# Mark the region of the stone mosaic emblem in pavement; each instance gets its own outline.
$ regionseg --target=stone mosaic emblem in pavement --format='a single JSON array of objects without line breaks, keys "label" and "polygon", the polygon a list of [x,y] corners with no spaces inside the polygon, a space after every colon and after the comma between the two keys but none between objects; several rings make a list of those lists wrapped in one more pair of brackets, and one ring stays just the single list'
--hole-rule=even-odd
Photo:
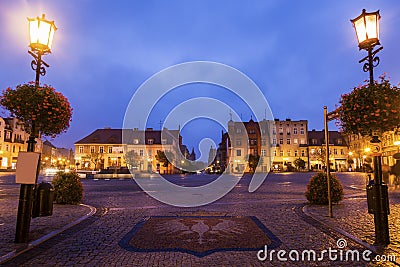
[{"label": "stone mosaic emblem in pavement", "polygon": [[224,251],[252,251],[261,250],[266,244],[270,249],[280,245],[280,240],[270,231],[255,217],[210,216],[155,216],[142,221],[135,225],[133,229],[120,241],[120,246],[128,250],[138,252],[147,252],[174,251],[185,252],[200,257],[208,255],[215,252]]}]

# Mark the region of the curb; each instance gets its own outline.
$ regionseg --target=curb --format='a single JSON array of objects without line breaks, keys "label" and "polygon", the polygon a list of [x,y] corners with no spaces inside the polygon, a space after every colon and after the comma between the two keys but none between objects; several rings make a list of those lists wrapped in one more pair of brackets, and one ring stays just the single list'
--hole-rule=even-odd
[{"label": "curb", "polygon": [[[306,215],[317,221],[322,225],[348,238],[371,251],[376,254],[380,254],[382,248],[378,246],[379,247],[370,244],[363,241],[357,237],[337,227],[318,219],[317,217],[312,215],[308,210],[308,203],[301,208],[302,212]],[[396,256],[395,261],[387,261],[397,265],[395,266],[400,266],[400,262],[399,262],[397,257]],[[388,252],[390,251],[393,253],[397,254],[398,252],[391,249],[389,249]]]},{"label": "curb", "polygon": [[74,226],[85,220],[95,214],[97,210],[95,207],[89,205],[83,204],[78,204],[81,206],[87,207],[91,210],[88,213],[76,220],[66,225],[60,229],[56,230],[53,231],[47,234],[40,238],[29,243],[24,248],[20,250],[16,250],[12,251],[7,254],[0,257],[0,265],[26,252],[46,241],[57,235]]},{"label": "curb", "polygon": [[309,212],[308,211],[308,205],[304,205],[302,209],[302,212],[308,216],[309,216],[320,223],[326,227],[331,229],[345,236],[355,242],[363,246],[371,251],[375,253],[379,253],[378,252],[376,247],[365,242],[353,235],[339,228],[326,223],[326,222],[320,220],[314,216]]}]

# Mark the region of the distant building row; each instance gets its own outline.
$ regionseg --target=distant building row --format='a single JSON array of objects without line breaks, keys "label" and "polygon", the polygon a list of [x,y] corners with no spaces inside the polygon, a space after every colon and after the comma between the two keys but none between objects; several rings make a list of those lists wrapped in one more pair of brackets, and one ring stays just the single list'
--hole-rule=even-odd
[{"label": "distant building row", "polygon": [[[237,172],[250,171],[250,168],[247,163],[247,157],[250,155],[257,157],[260,161],[257,171],[265,172],[270,170],[275,171],[290,170],[296,167],[294,163],[296,159],[302,159],[305,163],[304,169],[322,169],[325,164],[325,156],[324,143],[325,145],[324,131],[308,130],[308,124],[307,120],[293,121],[289,119],[282,121],[276,119],[273,121],[264,120],[257,123],[251,119],[247,122],[233,122],[232,120],[228,122],[228,133],[222,133],[221,142],[216,152],[215,168],[221,171]],[[329,131],[330,157],[330,164],[333,169],[343,171],[347,169],[348,149],[346,138],[336,131]],[[267,165],[273,157],[272,165]]]}]

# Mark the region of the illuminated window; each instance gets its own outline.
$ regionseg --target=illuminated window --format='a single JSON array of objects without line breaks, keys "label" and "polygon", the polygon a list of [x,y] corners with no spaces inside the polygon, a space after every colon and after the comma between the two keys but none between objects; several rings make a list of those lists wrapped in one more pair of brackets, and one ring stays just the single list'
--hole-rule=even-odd
[{"label": "illuminated window", "polygon": [[79,146],[78,149],[79,153],[84,153],[84,147],[83,146]]},{"label": "illuminated window", "polygon": [[99,149],[99,153],[104,153],[104,146],[100,146]]},{"label": "illuminated window", "polygon": [[95,153],[95,147],[94,146],[90,146],[90,153]]}]

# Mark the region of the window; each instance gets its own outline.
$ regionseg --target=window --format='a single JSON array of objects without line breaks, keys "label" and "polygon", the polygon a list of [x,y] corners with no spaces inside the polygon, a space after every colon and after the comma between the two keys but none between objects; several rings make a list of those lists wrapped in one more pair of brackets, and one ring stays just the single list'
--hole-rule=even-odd
[{"label": "window", "polygon": [[138,139],[134,139],[133,143],[135,144],[139,144],[139,140]]},{"label": "window", "polygon": [[280,138],[279,140],[279,144],[283,144],[283,138]]},{"label": "window", "polygon": [[263,149],[261,151],[261,156],[266,156],[266,151],[267,150]]},{"label": "window", "polygon": [[343,143],[342,139],[338,139],[337,142],[338,145],[344,144]]},{"label": "window", "polygon": [[287,156],[290,157],[291,155],[291,150],[288,150],[287,152]]},{"label": "window", "polygon": [[296,137],[293,141],[294,144],[298,144],[298,139]]},{"label": "window", "polygon": [[283,134],[283,127],[279,127],[279,134]]},{"label": "window", "polygon": [[274,150],[274,157],[278,156],[277,155],[277,151],[275,150]]},{"label": "window", "polygon": [[315,149],[311,149],[311,154],[314,154],[315,153]]},{"label": "window", "polygon": [[273,135],[276,135],[276,128],[274,127],[272,131]]},{"label": "window", "polygon": [[250,145],[255,146],[253,145],[257,145],[257,139],[251,139],[249,140],[250,144]]},{"label": "window", "polygon": [[139,156],[143,157],[144,155],[144,150],[141,149],[139,152]]},{"label": "window", "polygon": [[334,151],[334,155],[337,155],[338,153],[337,149],[335,147]]},{"label": "window", "polygon": [[283,157],[284,153],[284,151],[282,150],[280,150],[280,156]]},{"label": "window", "polygon": [[298,150],[295,150],[294,152],[294,156],[297,157],[298,157]]},{"label": "window", "polygon": [[239,148],[236,152],[236,156],[241,156],[241,150]]},{"label": "window", "polygon": [[95,147],[94,146],[90,146],[90,153],[95,153]]},{"label": "window", "polygon": [[147,142],[150,146],[151,145],[154,143],[154,139],[148,139]]},{"label": "window", "polygon": [[162,139],[162,143],[163,145],[167,144],[167,139]]},{"label": "window", "polygon": [[79,153],[84,153],[84,146],[79,146],[78,149]]},{"label": "window", "polygon": [[108,149],[108,153],[112,153],[112,146],[109,146]]},{"label": "window", "polygon": [[277,142],[276,138],[273,138],[272,143],[274,145],[278,144],[277,143],[276,140]]},{"label": "window", "polygon": [[[266,139],[262,139],[261,141],[261,145],[264,146],[266,145]],[[275,141],[276,143],[276,140]]]},{"label": "window", "polygon": [[104,153],[104,146],[100,146],[99,149],[99,153]]},{"label": "window", "polygon": [[236,139],[236,146],[241,146],[241,139]]},{"label": "window", "polygon": [[300,139],[300,144],[306,144],[305,139]]},{"label": "window", "polygon": [[303,135],[304,135],[304,128],[302,126],[300,129],[300,134]]},{"label": "window", "polygon": [[287,128],[287,135],[290,135],[291,131],[290,132],[290,128]]},{"label": "window", "polygon": [[289,138],[287,138],[287,144],[291,144],[291,139]]},{"label": "window", "polygon": [[293,128],[293,134],[297,135],[298,133],[297,128]]},{"label": "window", "polygon": [[305,150],[301,150],[301,156],[304,157],[305,157]]},{"label": "window", "polygon": [[344,149],[340,149],[340,154],[343,155],[344,155]]},{"label": "window", "polygon": [[250,129],[249,132],[249,134],[255,134],[255,130],[254,129]]},{"label": "window", "polygon": [[240,128],[236,128],[236,132],[237,134],[241,134],[242,133],[242,129]]},{"label": "window", "polygon": [[316,145],[317,143],[317,139],[312,139],[311,141],[312,145]]}]

